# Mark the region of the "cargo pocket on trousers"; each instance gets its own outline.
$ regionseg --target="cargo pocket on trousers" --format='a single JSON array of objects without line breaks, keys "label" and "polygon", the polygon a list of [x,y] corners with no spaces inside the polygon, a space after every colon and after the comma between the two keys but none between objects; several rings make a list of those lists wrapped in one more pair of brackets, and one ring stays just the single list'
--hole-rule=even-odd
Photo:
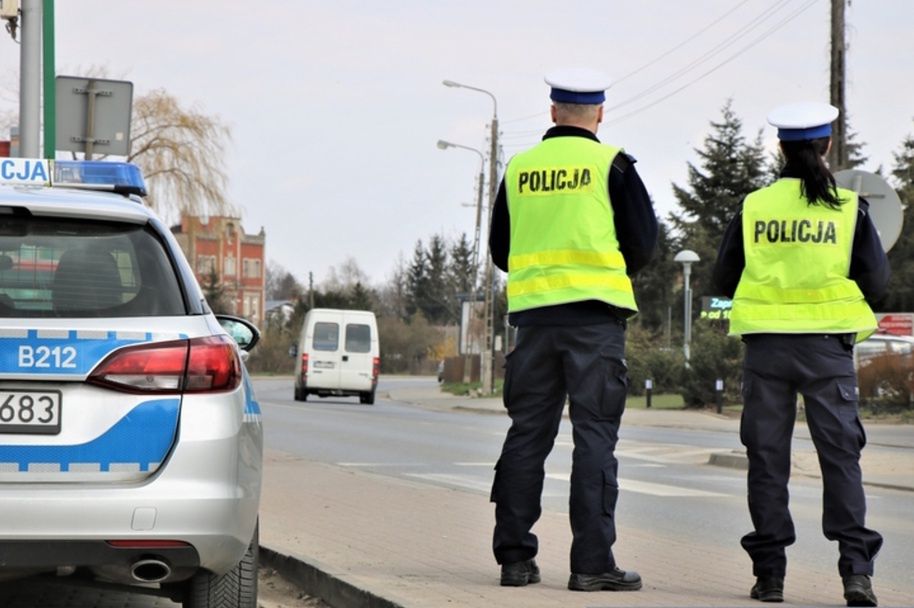
[{"label": "cargo pocket on trousers", "polygon": [[627,367],[623,361],[604,354],[602,358],[602,368],[604,372],[603,389],[599,406],[599,414],[602,419],[618,419],[622,415],[629,384],[629,380]]},{"label": "cargo pocket on trousers", "polygon": [[603,510],[606,515],[613,516],[617,501],[619,491],[616,473],[612,470],[603,470]]},{"label": "cargo pocket on trousers", "polygon": [[[841,413],[841,418],[847,420],[846,424],[850,425],[857,435],[857,444],[861,450],[866,444],[866,436],[865,431],[859,417],[857,408],[859,400],[858,389],[854,383],[847,382],[837,384],[839,400],[839,407],[847,411]],[[850,421],[851,412],[854,417]]]}]

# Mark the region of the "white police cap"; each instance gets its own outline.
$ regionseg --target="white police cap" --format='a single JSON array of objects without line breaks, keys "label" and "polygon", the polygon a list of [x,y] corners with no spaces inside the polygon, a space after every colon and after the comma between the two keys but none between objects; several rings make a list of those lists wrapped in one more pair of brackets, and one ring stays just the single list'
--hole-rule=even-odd
[{"label": "white police cap", "polygon": [[838,108],[824,102],[796,102],[779,106],[771,111],[768,116],[768,122],[778,128],[778,138],[783,141],[789,141],[810,140],[830,136],[832,131],[832,124],[839,114]]},{"label": "white police cap", "polygon": [[597,70],[578,67],[580,68],[567,68],[553,71],[545,76],[545,81],[551,88],[550,98],[554,101],[561,103],[590,104],[594,105],[601,104],[605,101],[605,90],[611,86],[611,79],[605,74]]}]

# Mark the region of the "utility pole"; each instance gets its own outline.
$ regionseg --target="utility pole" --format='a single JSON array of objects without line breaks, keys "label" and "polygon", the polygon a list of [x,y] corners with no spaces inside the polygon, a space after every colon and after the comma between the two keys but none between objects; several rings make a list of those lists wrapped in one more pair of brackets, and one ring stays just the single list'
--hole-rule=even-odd
[{"label": "utility pole", "polygon": [[53,160],[56,156],[56,111],[55,24],[54,0],[43,0],[42,29],[42,55],[44,90],[43,100],[44,104],[44,158]]},{"label": "utility pole", "polygon": [[[485,341],[484,350],[482,354],[481,387],[484,394],[494,393],[494,308],[495,300],[493,291],[494,273],[494,267],[488,245],[486,251],[486,260],[484,276],[484,309]],[[491,229],[493,212],[498,189],[497,161],[498,157],[498,127],[497,112],[494,112],[491,124],[491,138],[489,188],[489,199],[487,239]]]},{"label": "utility pole", "polygon": [[828,156],[829,168],[833,173],[846,168],[848,163],[847,142],[847,121],[845,101],[845,68],[846,48],[845,25],[845,0],[831,0],[831,49],[830,72],[830,103],[839,109],[839,115],[833,129],[831,149]]},{"label": "utility pole", "polygon": [[41,64],[42,36],[42,0],[22,0],[21,7],[20,78],[20,156],[27,158],[38,158],[40,154],[41,79],[42,75]]},{"label": "utility pole", "polygon": [[313,272],[309,271],[309,310],[315,308],[314,291],[314,287]]}]

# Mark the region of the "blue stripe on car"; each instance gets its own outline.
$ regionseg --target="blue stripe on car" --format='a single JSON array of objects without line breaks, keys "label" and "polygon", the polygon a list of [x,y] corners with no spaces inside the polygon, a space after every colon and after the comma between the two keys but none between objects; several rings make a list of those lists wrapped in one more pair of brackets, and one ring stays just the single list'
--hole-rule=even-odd
[{"label": "blue stripe on car", "polygon": [[[106,356],[115,350],[122,347],[151,341],[153,335],[149,332],[137,334],[143,338],[118,338],[118,332],[110,331],[103,337],[98,337],[97,332],[80,332],[75,330],[67,331],[65,336],[54,336],[52,331],[40,331],[32,329],[24,337],[0,336],[0,374],[47,375],[45,374],[84,376]],[[85,337],[88,333],[91,337]]]},{"label": "blue stripe on car", "polygon": [[180,407],[180,398],[167,398],[144,402],[138,405],[101,436],[86,443],[74,445],[0,445],[0,463],[16,463],[20,472],[29,471],[29,465],[48,464],[58,464],[61,472],[67,472],[72,465],[83,464],[98,464],[101,471],[109,471],[112,464],[138,465],[140,471],[150,471],[150,466],[163,462],[175,439]]}]

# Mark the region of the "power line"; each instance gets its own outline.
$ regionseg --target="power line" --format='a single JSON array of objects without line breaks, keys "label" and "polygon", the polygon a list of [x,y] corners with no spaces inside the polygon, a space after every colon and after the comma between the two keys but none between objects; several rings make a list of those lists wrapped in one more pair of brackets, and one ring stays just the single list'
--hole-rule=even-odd
[{"label": "power line", "polygon": [[630,72],[615,80],[614,85],[618,84],[632,76],[655,64],[681,48],[720,22],[751,0],[744,0],[735,6],[678,44],[646,63],[636,68]]},{"label": "power line", "polygon": [[[638,67],[617,79],[613,83],[613,87],[632,76],[655,64],[681,48],[722,21],[727,17],[749,2],[751,0],[742,0],[742,1],[688,37],[684,40],[648,62]],[[542,117],[548,111],[542,110],[535,113],[511,119],[501,120],[502,124],[525,121],[534,118]],[[790,0],[782,0],[783,3]]]},{"label": "power line", "polygon": [[698,82],[715,71],[734,60],[766,38],[779,28],[810,8],[820,0],[810,0],[806,4],[774,25],[752,41],[747,45],[728,58],[697,77],[669,93],[644,106],[610,120],[604,121],[603,125],[615,124],[629,117],[655,106],[685,89]]},{"label": "power line", "polygon": [[695,68],[711,59],[740,40],[745,34],[758,27],[793,0],[779,0],[778,2],[768,7],[746,24],[728,36],[723,40],[700,56],[675,72],[636,94],[610,107],[605,111],[610,112],[635,102],[665,86],[665,85],[678,79]]}]

